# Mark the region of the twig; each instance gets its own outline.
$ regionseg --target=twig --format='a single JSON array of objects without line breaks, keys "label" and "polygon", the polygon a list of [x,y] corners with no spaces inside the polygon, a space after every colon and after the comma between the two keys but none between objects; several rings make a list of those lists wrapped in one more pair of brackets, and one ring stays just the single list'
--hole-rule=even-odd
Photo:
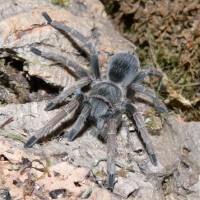
[{"label": "twig", "polygon": [[196,82],[198,83],[192,83],[181,85],[179,86],[183,88],[184,87],[190,86],[188,87],[196,86],[200,85],[200,82]]},{"label": "twig", "polygon": [[8,118],[5,122],[4,122],[0,125],[0,129],[1,129],[8,124],[13,121],[13,117]]}]

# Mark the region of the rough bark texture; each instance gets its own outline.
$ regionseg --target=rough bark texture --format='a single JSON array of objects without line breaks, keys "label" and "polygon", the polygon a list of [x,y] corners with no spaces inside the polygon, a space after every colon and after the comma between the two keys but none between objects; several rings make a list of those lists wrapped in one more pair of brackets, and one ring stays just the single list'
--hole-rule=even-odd
[{"label": "rough bark texture", "polygon": [[[43,110],[47,101],[35,101],[42,98],[49,98],[47,90],[43,88],[40,95],[36,94],[39,90],[29,94],[30,85],[26,78],[37,77],[47,83],[47,87],[63,87],[72,85],[76,80],[70,73],[55,63],[38,57],[29,52],[31,46],[50,51],[59,52],[77,61],[88,70],[88,62],[72,44],[69,40],[48,25],[40,14],[45,11],[54,19],[67,24],[94,40],[97,48],[100,52],[101,71],[105,71],[107,60],[115,53],[122,51],[134,51],[134,45],[123,38],[116,32],[107,17],[102,5],[98,0],[72,1],[66,9],[54,6],[50,2],[43,0],[26,0],[9,0],[0,4],[0,56],[5,59],[18,61],[22,63],[22,71],[13,71],[19,79],[14,79],[14,76],[9,76],[8,81],[13,83],[12,95],[4,99],[5,105],[0,106],[0,199],[5,197],[8,188],[13,199],[22,199],[24,195],[28,199],[52,199],[52,191],[59,189],[61,199],[77,199],[91,193],[88,199],[144,199],[158,200],[162,199],[195,200],[200,199],[200,182],[199,178],[200,172],[200,124],[196,122],[185,123],[178,117],[170,117],[172,129],[165,125],[157,130],[155,134],[150,135],[158,158],[158,166],[154,166],[150,163],[149,158],[135,130],[130,128],[130,134],[123,125],[117,139],[117,160],[123,163],[123,168],[117,167],[117,175],[118,179],[113,192],[111,193],[95,184],[94,173],[99,184],[106,179],[106,162],[101,162],[93,169],[93,173],[89,172],[95,161],[106,157],[106,145],[96,138],[96,132],[94,128],[84,130],[83,134],[73,142],[69,142],[63,137],[44,141],[41,145],[36,145],[32,148],[25,150],[22,143],[38,129],[54,116],[59,110],[47,112]],[[12,97],[16,103],[18,97],[23,99],[24,104],[12,104],[8,100]],[[136,105],[142,113],[150,108],[143,104]],[[8,73],[7,69],[11,66],[1,67],[4,76]],[[3,95],[7,91],[5,83],[1,90]],[[66,132],[74,120],[70,120]],[[11,117],[13,121],[3,124]],[[77,113],[71,115],[68,119],[75,117]],[[156,124],[160,122],[160,118],[156,118]],[[34,169],[33,166],[43,170]],[[32,165],[29,163],[36,160]],[[38,158],[43,164],[39,163]]]}]

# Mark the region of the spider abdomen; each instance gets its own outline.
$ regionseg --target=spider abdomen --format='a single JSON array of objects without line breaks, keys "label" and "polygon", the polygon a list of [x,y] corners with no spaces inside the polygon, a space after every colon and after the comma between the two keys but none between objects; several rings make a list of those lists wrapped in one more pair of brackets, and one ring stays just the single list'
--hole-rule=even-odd
[{"label": "spider abdomen", "polygon": [[135,54],[125,53],[120,53],[113,56],[108,65],[108,76],[109,80],[115,83],[119,84],[123,86],[126,86],[130,84],[136,75],[140,64],[139,65],[139,61],[136,55]]}]

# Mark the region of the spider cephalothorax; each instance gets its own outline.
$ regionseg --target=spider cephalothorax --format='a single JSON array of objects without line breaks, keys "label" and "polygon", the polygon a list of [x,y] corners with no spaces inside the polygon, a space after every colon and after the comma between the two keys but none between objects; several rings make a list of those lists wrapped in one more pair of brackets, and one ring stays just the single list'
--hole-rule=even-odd
[{"label": "spider cephalothorax", "polygon": [[[48,24],[71,37],[76,39],[83,43],[90,58],[91,73],[89,73],[79,66],[76,62],[72,61],[67,58],[57,54],[49,52],[50,53],[43,52],[35,48],[31,48],[31,51],[37,55],[60,63],[72,69],[79,78],[74,86],[64,89],[63,92],[54,99],[46,106],[45,110],[50,110],[65,101],[68,96],[74,94],[75,98],[68,103],[58,115],[57,115],[25,143],[25,147],[30,147],[34,144],[41,138],[53,132],[66,117],[70,113],[77,108],[81,108],[81,112],[68,135],[68,140],[73,141],[83,127],[86,119],[91,119],[99,131],[100,135],[107,140],[107,168],[108,176],[107,187],[111,189],[113,188],[115,180],[115,143],[117,130],[121,123],[123,113],[133,117],[137,128],[145,145],[148,154],[153,165],[157,165],[157,161],[155,153],[142,116],[131,102],[129,91],[131,90],[137,93],[143,93],[152,98],[153,102],[155,108],[162,113],[167,114],[167,110],[164,105],[160,103],[154,91],[141,85],[141,83],[147,75],[160,77],[160,73],[149,69],[143,70],[139,70],[139,60],[135,54],[127,53],[121,53],[114,55],[108,63],[107,74],[107,80],[101,80],[99,68],[98,55],[93,46],[86,37],[85,37],[77,31],[61,23],[52,20],[47,13],[43,13],[44,18],[47,20]],[[91,85],[91,90],[86,94],[82,92],[82,88],[87,85]]]}]

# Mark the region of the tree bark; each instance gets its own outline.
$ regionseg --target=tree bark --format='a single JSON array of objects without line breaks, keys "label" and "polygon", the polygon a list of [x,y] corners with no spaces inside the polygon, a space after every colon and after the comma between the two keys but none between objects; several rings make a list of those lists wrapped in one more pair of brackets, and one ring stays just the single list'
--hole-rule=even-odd
[{"label": "tree bark", "polygon": [[[88,192],[88,199],[150,199],[154,200],[167,199],[190,199],[194,200],[200,199],[200,183],[199,179],[200,171],[200,133],[200,123],[194,122],[186,123],[178,116],[170,117],[171,129],[167,124],[162,125],[160,118],[152,116],[155,121],[154,125],[161,124],[156,130],[156,134],[150,134],[158,159],[158,166],[153,166],[150,162],[147,153],[132,124],[130,122],[128,134],[126,127],[122,126],[117,137],[117,155],[116,160],[123,163],[123,168],[117,166],[117,175],[118,179],[115,185],[113,194],[95,184],[94,173],[99,184],[103,184],[101,180],[106,180],[106,162],[100,162],[93,170],[92,174],[90,170],[95,161],[106,157],[106,146],[95,136],[97,132],[94,127],[83,131],[82,135],[73,142],[67,142],[65,137],[50,138],[50,140],[43,140],[43,144],[38,144],[26,151],[23,146],[24,141],[37,130],[42,127],[54,116],[58,113],[60,109],[48,112],[44,111],[46,100],[54,96],[60,88],[72,86],[75,82],[75,78],[72,72],[65,69],[56,63],[39,57],[30,52],[30,47],[35,47],[47,51],[59,53],[76,61],[85,69],[89,71],[89,64],[87,58],[62,34],[48,25],[40,13],[46,11],[53,19],[73,27],[92,40],[99,52],[101,71],[105,77],[106,65],[112,55],[118,52],[134,52],[135,46],[121,36],[114,28],[108,18],[101,3],[97,0],[71,1],[67,8],[61,8],[43,0],[8,0],[0,5],[0,53],[1,61],[0,70],[3,75],[0,79],[2,96],[0,110],[0,158],[0,198],[4,199],[2,194],[9,192],[13,199],[34,199],[50,199],[51,195],[50,191],[60,190],[63,199],[76,199]],[[135,104],[141,112],[146,113],[151,108],[143,103]],[[69,116],[70,122],[66,125],[65,132],[67,132],[76,117],[76,112]],[[34,89],[39,84],[44,86]],[[26,185],[30,186],[27,190]],[[34,159],[34,163],[30,164]]]}]

